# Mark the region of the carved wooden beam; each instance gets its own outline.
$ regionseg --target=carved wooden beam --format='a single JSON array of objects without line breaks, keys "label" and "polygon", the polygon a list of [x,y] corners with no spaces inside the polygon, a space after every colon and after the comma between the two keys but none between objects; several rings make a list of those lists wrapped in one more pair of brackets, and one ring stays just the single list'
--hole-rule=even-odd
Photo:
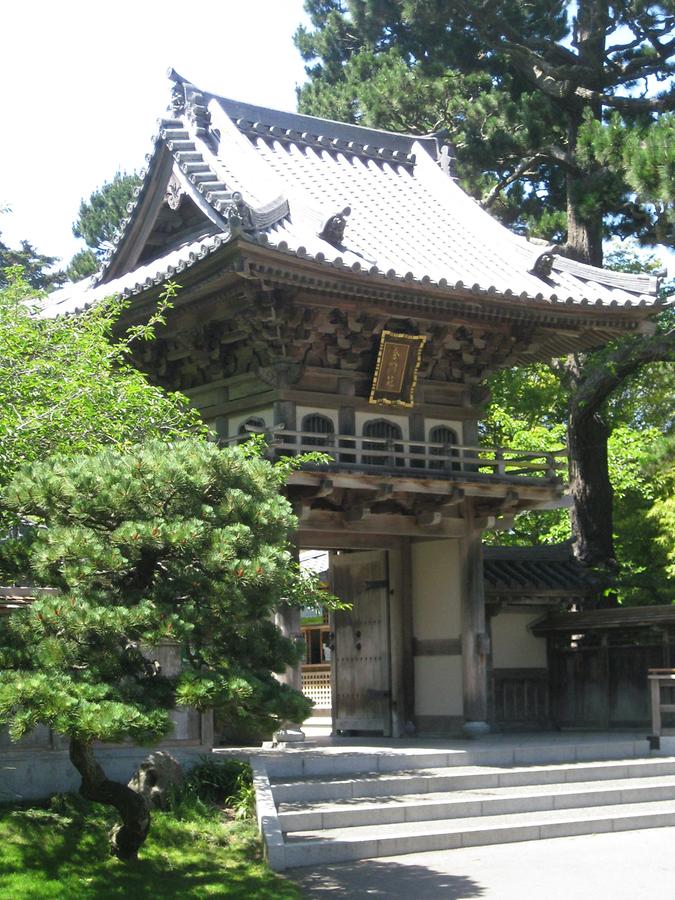
[{"label": "carved wooden beam", "polygon": [[371,506],[361,503],[357,503],[347,509],[344,514],[347,521],[350,522],[358,522],[363,520],[371,514]]},{"label": "carved wooden beam", "polygon": [[518,492],[514,490],[509,490],[504,498],[494,511],[497,515],[501,515],[515,509],[519,502],[520,498]]},{"label": "carved wooden beam", "polygon": [[334,491],[335,488],[334,483],[331,479],[325,478],[320,481],[318,488],[315,495],[318,498],[326,497],[331,495]]},{"label": "carved wooden beam", "polygon": [[310,498],[300,498],[292,501],[292,506],[294,514],[298,518],[299,525],[305,521],[309,517],[311,510],[311,505]]},{"label": "carved wooden beam", "polygon": [[344,543],[345,535],[378,535],[382,541],[388,541],[396,537],[455,538],[465,536],[465,524],[463,520],[442,518],[436,526],[421,526],[416,520],[416,516],[382,513],[367,515],[360,519],[351,518],[348,512],[312,509],[299,525],[299,529],[303,534],[304,546],[311,547],[318,546],[319,536],[323,535],[321,546],[331,546],[337,550],[348,545]]},{"label": "carved wooden beam", "polygon": [[450,494],[444,498],[441,504],[441,510],[446,511],[451,509],[463,501],[465,496],[465,490],[454,485]]},{"label": "carved wooden beam", "polygon": [[418,525],[423,528],[431,528],[440,525],[442,518],[442,513],[438,510],[426,510],[416,516],[416,521]]},{"label": "carved wooden beam", "polygon": [[390,499],[394,491],[394,487],[393,484],[387,482],[383,482],[379,487],[376,494],[374,498],[374,502]]}]

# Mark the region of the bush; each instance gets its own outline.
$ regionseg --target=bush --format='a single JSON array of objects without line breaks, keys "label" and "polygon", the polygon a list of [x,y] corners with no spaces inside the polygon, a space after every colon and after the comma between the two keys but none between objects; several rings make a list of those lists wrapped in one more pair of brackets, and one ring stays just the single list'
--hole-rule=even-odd
[{"label": "bush", "polygon": [[255,810],[255,792],[251,767],[248,763],[235,759],[214,760],[206,757],[189,772],[184,789],[184,795],[192,795],[204,803],[224,805],[234,810],[236,819],[253,817]]}]

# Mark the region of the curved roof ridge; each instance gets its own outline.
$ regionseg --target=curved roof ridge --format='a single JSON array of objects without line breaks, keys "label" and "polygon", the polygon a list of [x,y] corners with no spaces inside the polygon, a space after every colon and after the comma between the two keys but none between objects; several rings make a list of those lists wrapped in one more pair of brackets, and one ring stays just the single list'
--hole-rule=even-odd
[{"label": "curved roof ridge", "polygon": [[342,140],[375,147],[409,155],[415,142],[420,143],[433,159],[437,159],[441,151],[437,135],[418,135],[393,132],[329,119],[273,109],[223,97],[205,91],[204,96],[217,102],[228,116],[237,123],[246,121],[297,133],[298,137],[303,134],[310,134],[316,137],[324,137],[338,141]]}]

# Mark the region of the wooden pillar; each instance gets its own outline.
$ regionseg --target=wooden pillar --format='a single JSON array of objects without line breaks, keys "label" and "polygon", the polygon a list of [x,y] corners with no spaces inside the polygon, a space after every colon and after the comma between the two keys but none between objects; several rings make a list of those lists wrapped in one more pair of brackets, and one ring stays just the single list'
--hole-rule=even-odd
[{"label": "wooden pillar", "polygon": [[296,405],[293,401],[281,400],[276,400],[273,404],[273,422],[274,426],[283,425],[287,431],[293,431],[297,430]]},{"label": "wooden pillar", "polygon": [[460,557],[461,571],[463,698],[465,730],[472,737],[489,731],[488,717],[487,664],[489,644],[486,628],[483,574],[482,531],[475,526],[473,505],[470,500],[465,502],[466,535],[461,541]]},{"label": "wooden pillar", "polygon": [[414,732],[414,673],[411,580],[411,562],[410,539],[402,539],[395,548],[389,551],[389,585],[391,682],[392,716],[392,734],[395,738]]}]

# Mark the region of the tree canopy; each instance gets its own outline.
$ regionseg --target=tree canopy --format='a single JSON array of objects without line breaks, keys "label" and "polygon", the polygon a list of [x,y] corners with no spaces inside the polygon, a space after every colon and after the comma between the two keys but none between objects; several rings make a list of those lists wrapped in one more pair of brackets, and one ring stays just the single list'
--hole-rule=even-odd
[{"label": "tree canopy", "polygon": [[135,328],[117,337],[113,332],[125,303],[114,297],[81,315],[47,320],[35,314],[40,306],[32,289],[27,285],[19,268],[4,270],[9,284],[0,291],[0,527],[12,521],[1,499],[3,489],[22,463],[39,460],[53,453],[78,453],[97,450],[106,445],[126,447],[148,437],[175,437],[201,430],[204,426],[183,396],[168,393],[153,385],[127,361],[133,343],[151,338],[154,326],[162,320],[161,311],[144,327]]},{"label": "tree canopy", "polygon": [[7,288],[11,277],[11,272],[17,267],[21,268],[25,282],[32,288],[39,291],[61,284],[65,281],[66,275],[62,272],[52,272],[48,271],[58,262],[58,258],[42,254],[27,240],[21,241],[20,249],[11,248],[0,239],[0,290]]},{"label": "tree canopy", "polygon": [[139,175],[117,172],[111,181],[105,183],[91,194],[88,201],[82,200],[77,220],[73,223],[72,230],[75,237],[82,238],[95,255],[101,255],[116,235],[120,224],[127,215],[127,205],[133,200],[134,192],[141,182]]},{"label": "tree canopy", "polygon": [[[0,722],[6,722],[16,740],[41,723],[70,738],[70,758],[82,776],[82,793],[88,798],[116,806],[124,823],[112,836],[113,849],[120,858],[133,858],[148,832],[149,821],[144,799],[126,786],[109,780],[94,756],[93,741],[153,742],[171,730],[170,711],[178,705],[204,710],[217,706],[259,711],[301,721],[310,709],[307,699],[272,676],[298,661],[300,647],[280,633],[271,614],[281,603],[302,604],[322,602],[317,580],[292,563],[288,539],[296,523],[289,503],[281,493],[290,463],[270,464],[247,445],[223,450],[200,437],[170,443],[154,441],[121,452],[110,447],[88,455],[57,456],[22,468],[5,492],[5,501],[17,517],[38,524],[31,550],[32,571],[41,583],[59,588],[59,595],[39,596],[31,606],[0,619]],[[152,649],[166,640],[183,648],[182,669],[177,675],[161,670]]]}]

